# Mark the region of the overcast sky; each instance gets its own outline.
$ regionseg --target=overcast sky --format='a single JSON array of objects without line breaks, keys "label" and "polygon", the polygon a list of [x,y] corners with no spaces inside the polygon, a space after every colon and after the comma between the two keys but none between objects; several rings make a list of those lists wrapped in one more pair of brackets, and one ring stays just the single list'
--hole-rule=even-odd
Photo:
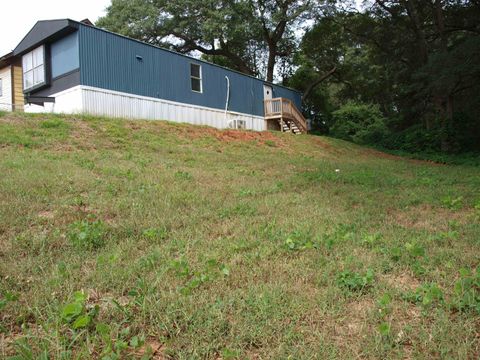
[{"label": "overcast sky", "polygon": [[2,14],[0,22],[0,56],[12,51],[38,20],[42,20],[68,18],[75,20],[82,20],[87,18],[94,22],[105,13],[104,10],[110,4],[110,0],[11,0],[13,1],[2,0]]},{"label": "overcast sky", "polygon": [[[38,20],[44,20],[68,18],[79,21],[87,18],[94,22],[100,17],[105,14],[106,7],[110,4],[110,0],[11,0],[13,1],[2,0],[6,3],[2,5],[2,12],[5,11],[0,22],[0,57],[14,49],[17,45]],[[362,0],[357,0],[358,5]]]}]

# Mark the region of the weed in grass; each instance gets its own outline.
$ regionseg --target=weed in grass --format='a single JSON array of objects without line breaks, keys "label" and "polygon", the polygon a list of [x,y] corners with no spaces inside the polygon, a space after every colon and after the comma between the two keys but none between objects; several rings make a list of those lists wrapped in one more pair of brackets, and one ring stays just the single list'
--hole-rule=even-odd
[{"label": "weed in grass", "polygon": [[382,319],[386,316],[392,313],[392,298],[390,294],[388,293],[384,293],[377,301],[378,314]]},{"label": "weed in grass", "polygon": [[480,315],[480,266],[474,273],[468,269],[460,269],[460,279],[455,282],[454,289],[454,294],[451,303],[451,307],[456,310],[465,312],[472,311]]},{"label": "weed in grass", "polygon": [[389,249],[389,255],[391,259],[395,262],[401,261],[400,260],[401,258],[403,253],[402,248],[398,247],[393,247]]},{"label": "weed in grass", "polygon": [[185,279],[184,284],[179,288],[179,292],[184,296],[191,295],[195,289],[199,288],[201,285],[211,281],[217,279],[220,274],[223,276],[229,276],[230,272],[229,268],[223,264],[218,263],[215,259],[211,259],[206,262],[204,269],[200,271],[195,271],[191,270],[188,264],[185,260],[175,260],[171,262],[171,267],[175,272],[178,277]]},{"label": "weed in grass", "polygon": [[19,295],[8,291],[2,291],[0,294],[0,312],[5,308],[6,308],[9,303],[11,303],[15,302],[19,299]]},{"label": "weed in grass", "polygon": [[240,203],[235,206],[222,209],[219,214],[220,218],[224,219],[236,217],[238,216],[249,217],[253,216],[257,214],[257,209],[250,204],[248,203]]},{"label": "weed in grass", "polygon": [[179,180],[182,180],[189,181],[193,179],[192,173],[191,175],[189,172],[183,171],[177,171],[175,174],[175,178]]},{"label": "weed in grass", "polygon": [[443,206],[451,210],[458,210],[462,208],[463,206],[464,199],[463,196],[460,196],[456,197],[443,197],[441,201]]},{"label": "weed in grass", "polygon": [[362,237],[362,244],[368,248],[372,249],[380,245],[381,244],[382,236],[382,235],[378,233],[373,233],[375,234],[367,234]]},{"label": "weed in grass", "polygon": [[69,228],[68,237],[72,245],[79,249],[92,250],[100,248],[105,245],[106,231],[106,227],[104,223],[100,220],[81,220],[75,222],[71,224]]},{"label": "weed in grass", "polygon": [[39,127],[45,129],[52,129],[65,128],[69,128],[69,126],[64,120],[56,118],[52,119],[50,119],[44,120],[39,123]]},{"label": "weed in grass", "polygon": [[154,241],[159,240],[164,240],[167,238],[168,234],[168,229],[165,227],[154,227],[156,228],[151,228],[145,229],[142,233],[142,234],[146,239]]},{"label": "weed in grass", "polygon": [[293,251],[303,250],[316,248],[320,247],[318,243],[312,240],[311,236],[303,231],[298,230],[293,232],[289,235],[285,241],[284,245],[288,250]]},{"label": "weed in grass", "polygon": [[[404,358],[435,357],[468,359],[478,357],[478,281],[474,266],[479,260],[480,203],[474,201],[480,187],[480,169],[466,166],[439,166],[384,156],[351,144],[318,136],[281,136],[282,147],[272,147],[264,142],[220,141],[221,130],[165,123],[75,116],[8,114],[0,118],[0,286],[1,312],[0,357],[67,359],[75,358],[124,359],[153,355],[147,348],[162,349],[153,356],[179,359],[254,358],[270,359],[295,358]],[[75,328],[60,315],[64,306],[74,302],[72,286],[90,294],[78,316],[88,315],[97,303],[101,310],[86,327]],[[460,201],[440,202],[446,194],[453,200],[462,197],[462,211],[452,211]],[[338,334],[336,319],[342,318],[349,324]],[[411,304],[396,299],[410,290]],[[389,274],[376,281],[366,271]],[[18,301],[7,299],[6,292],[20,296]],[[445,293],[443,302],[432,284]],[[383,279],[392,291],[385,295]],[[455,271],[463,267],[470,269],[469,274]],[[416,293],[420,278],[426,284]],[[67,299],[60,305],[53,299]],[[338,306],[346,296],[346,306]],[[97,228],[92,222],[105,222]],[[418,317],[420,310],[429,317]]]},{"label": "weed in grass", "polygon": [[416,242],[408,242],[405,244],[405,248],[409,256],[413,258],[417,258],[425,256],[425,247],[420,244]]},{"label": "weed in grass", "polygon": [[369,269],[363,274],[355,272],[349,271],[344,271],[337,275],[337,284],[342,288],[350,292],[364,292],[373,286],[375,280],[375,276],[373,270]]},{"label": "weed in grass", "polygon": [[87,310],[86,303],[87,296],[82,292],[74,292],[74,300],[63,307],[61,311],[61,318],[71,329],[76,330],[86,328],[93,324],[94,319],[96,318],[99,312],[99,307],[100,306],[96,305]]},{"label": "weed in grass", "polygon": [[428,310],[436,305],[440,305],[444,303],[444,295],[443,291],[439,288],[437,284],[433,283],[424,284],[416,289],[414,292],[408,292],[404,295],[405,299],[414,303],[420,304],[424,310]]}]

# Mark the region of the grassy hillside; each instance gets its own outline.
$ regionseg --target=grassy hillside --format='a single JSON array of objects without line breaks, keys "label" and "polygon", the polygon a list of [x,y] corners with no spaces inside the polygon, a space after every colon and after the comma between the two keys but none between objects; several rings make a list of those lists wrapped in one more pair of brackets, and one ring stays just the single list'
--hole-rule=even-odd
[{"label": "grassy hillside", "polygon": [[471,359],[480,357],[480,272],[477,268],[480,255],[480,168],[445,166],[394,157],[337,140],[313,136],[227,131],[161,122],[125,121],[81,117],[0,115],[0,357],[37,358],[43,354],[55,358],[169,358],[248,359],[449,358]]}]

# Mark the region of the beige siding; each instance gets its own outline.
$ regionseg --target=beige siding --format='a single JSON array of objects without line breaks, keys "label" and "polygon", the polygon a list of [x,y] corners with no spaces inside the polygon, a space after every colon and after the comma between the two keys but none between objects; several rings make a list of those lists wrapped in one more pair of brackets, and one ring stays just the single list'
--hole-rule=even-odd
[{"label": "beige siding", "polygon": [[23,111],[24,102],[23,87],[23,79],[22,70],[21,66],[15,65],[12,67],[13,79],[13,90],[12,92],[14,101],[13,102],[15,105],[14,110],[21,111]]},{"label": "beige siding", "polygon": [[0,110],[7,111],[12,111],[12,97],[11,66],[9,66],[0,69],[0,78],[2,82],[2,92],[0,98]]}]

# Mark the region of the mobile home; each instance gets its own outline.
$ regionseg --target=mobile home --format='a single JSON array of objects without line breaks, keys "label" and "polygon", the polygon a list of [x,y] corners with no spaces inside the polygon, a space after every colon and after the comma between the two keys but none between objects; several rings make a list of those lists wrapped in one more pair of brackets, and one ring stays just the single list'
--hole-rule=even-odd
[{"label": "mobile home", "polygon": [[83,113],[116,117],[146,119],[160,119],[226,128],[230,127],[256,130],[277,129],[298,133],[306,130],[305,120],[301,114],[301,94],[294,90],[267,82],[217,65],[128,38],[93,26],[89,23],[79,22],[68,19],[39,21],[13,51],[14,56],[22,59],[23,75],[23,90],[26,102],[25,111],[36,112],[52,111],[63,113]]}]

